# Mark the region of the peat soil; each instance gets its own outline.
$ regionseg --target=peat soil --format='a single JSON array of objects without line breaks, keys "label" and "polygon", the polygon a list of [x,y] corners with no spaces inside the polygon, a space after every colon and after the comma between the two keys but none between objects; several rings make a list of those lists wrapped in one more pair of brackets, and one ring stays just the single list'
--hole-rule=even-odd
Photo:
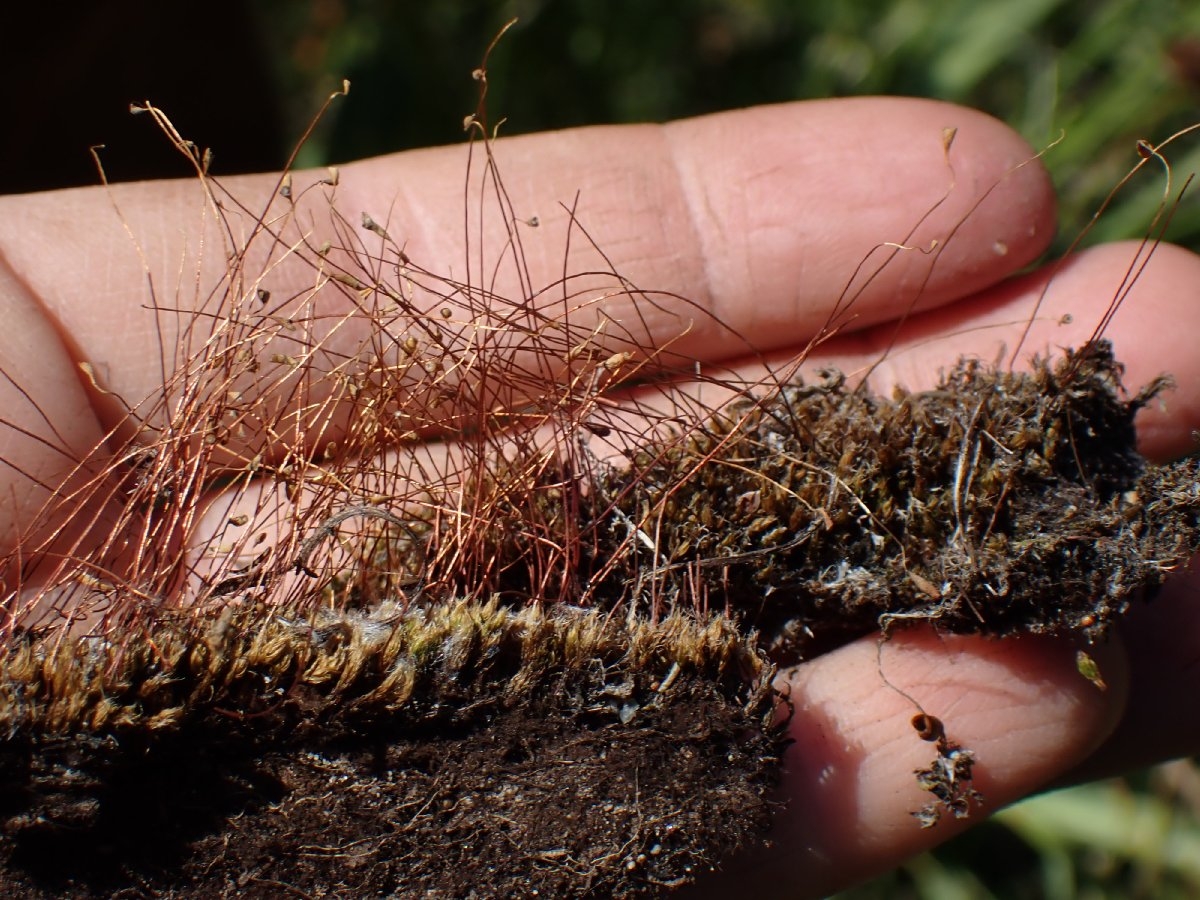
[{"label": "peat soil", "polygon": [[[165,898],[402,896],[440,897],[649,895],[689,882],[741,847],[761,841],[769,826],[782,746],[767,668],[739,672],[733,656],[711,666],[670,663],[667,655],[598,654],[581,666],[537,663],[544,676],[532,677],[528,632],[509,636],[490,662],[475,652],[425,690],[420,676],[398,709],[378,692],[379,677],[359,684],[352,697],[330,694],[311,675],[316,666],[296,666],[280,701],[261,709],[265,692],[244,690],[251,683],[265,684],[261,664],[245,652],[240,670],[216,689],[217,704],[186,698],[189,713],[164,728],[148,715],[101,733],[11,738],[0,746],[0,882],[10,894],[33,898],[161,897]],[[163,673],[125,679],[125,702],[156,688]],[[197,680],[184,655],[170,674]],[[538,637],[540,651],[552,656],[555,644]],[[430,655],[440,667],[447,653]]]}]

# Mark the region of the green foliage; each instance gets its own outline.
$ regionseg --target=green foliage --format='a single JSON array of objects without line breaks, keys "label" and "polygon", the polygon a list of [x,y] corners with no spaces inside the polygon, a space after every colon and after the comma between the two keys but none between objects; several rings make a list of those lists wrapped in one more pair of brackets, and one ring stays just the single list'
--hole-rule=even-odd
[{"label": "green foliage", "polygon": [[[881,93],[935,97],[983,109],[1010,123],[1039,149],[1063,138],[1046,158],[1062,194],[1063,247],[1084,224],[1136,158],[1136,139],[1159,141],[1192,121],[1200,87],[1200,6],[1181,0],[1104,0],[1089,4],[1064,0],[1000,0],[982,5],[968,0],[873,0],[851,4],[801,4],[783,0],[704,0],[686,5],[620,0],[449,0],[428,4],[357,0],[257,0],[256,6],[276,52],[277,68],[296,135],[324,94],[347,76],[355,87],[307,149],[304,164],[341,161],[369,154],[461,140],[461,118],[474,108],[476,84],[469,77],[489,39],[509,18],[519,18],[490,61],[490,109],[508,134],[589,124],[667,119],[748,105],[799,99]],[[1100,221],[1088,240],[1140,235],[1163,195],[1160,172],[1136,183]],[[1174,221],[1170,238],[1200,248],[1200,207],[1186,203]],[[1171,159],[1178,174],[1200,167],[1200,148],[1193,142]]]},{"label": "green foliage", "polygon": [[1193,761],[1178,761],[1132,778],[1107,781],[1032,798],[1009,809],[941,849],[915,859],[893,873],[860,888],[839,894],[839,900],[1001,900],[1012,897],[1034,897],[1046,900],[1152,898],[1191,898],[1200,893],[1200,769]]}]

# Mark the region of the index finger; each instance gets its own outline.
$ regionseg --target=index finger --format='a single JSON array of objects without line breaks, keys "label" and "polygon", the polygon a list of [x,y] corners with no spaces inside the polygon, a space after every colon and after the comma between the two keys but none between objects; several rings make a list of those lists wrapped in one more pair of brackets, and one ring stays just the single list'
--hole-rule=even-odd
[{"label": "index finger", "polygon": [[[47,319],[51,329],[0,333],[0,358],[21,361],[4,397],[13,429],[5,458],[14,465],[0,483],[19,517],[36,508],[72,465],[49,424],[65,409],[95,408],[95,419],[72,417],[70,446],[92,446],[126,414],[121,404],[156,398],[142,419],[166,416],[165,381],[211,347],[211,334],[260,289],[269,293],[272,324],[268,339],[239,338],[256,368],[224,386],[269,427],[229,437],[230,455],[244,460],[287,444],[337,441],[351,413],[321,365],[347,378],[379,361],[405,363],[405,322],[457,298],[450,317],[463,346],[525,315],[536,329],[561,319],[599,346],[663,346],[703,361],[802,344],[828,320],[856,266],[884,241],[941,250],[933,273],[923,252],[900,253],[855,300],[856,325],[885,319],[917,300],[925,306],[948,302],[999,279],[1040,252],[1052,233],[1053,201],[1048,179],[1038,164],[1019,167],[1032,151],[1007,127],[977,112],[924,100],[866,99],[757,108],[665,125],[585,129],[499,141],[497,153],[515,216],[539,218],[538,229],[517,226],[505,215],[486,216],[481,227],[470,216],[496,202],[488,181],[463,187],[467,148],[451,147],[373,159],[343,167],[335,204],[350,221],[365,212],[384,225],[408,259],[443,278],[406,298],[412,307],[381,326],[346,283],[328,282],[323,260],[284,250],[303,238],[309,247],[348,243],[320,191],[297,211],[272,194],[274,175],[229,179],[225,185],[247,213],[224,197],[218,221],[195,180],[81,190],[0,199],[0,251],[7,268],[0,308]],[[254,225],[261,208],[282,240],[258,239],[234,284],[223,284],[232,250]],[[356,261],[332,254],[329,263],[392,279],[398,295],[407,288],[394,258],[377,249]],[[515,326],[501,348],[508,371],[516,371],[528,336]],[[97,376],[101,392],[62,375],[83,363]],[[576,193],[579,219],[592,239],[567,238]],[[481,402],[480,392],[454,386],[450,403]],[[520,227],[521,264],[507,246],[511,227]],[[572,277],[565,289],[540,290],[576,272],[610,273]],[[627,285],[672,292],[675,297],[630,293]],[[957,129],[948,167],[943,135]],[[287,370],[289,359],[312,364],[303,373]],[[475,369],[483,386],[499,372]],[[297,190],[318,177],[296,176]],[[470,279],[475,294],[454,287]],[[416,410],[429,419],[447,410]]]}]

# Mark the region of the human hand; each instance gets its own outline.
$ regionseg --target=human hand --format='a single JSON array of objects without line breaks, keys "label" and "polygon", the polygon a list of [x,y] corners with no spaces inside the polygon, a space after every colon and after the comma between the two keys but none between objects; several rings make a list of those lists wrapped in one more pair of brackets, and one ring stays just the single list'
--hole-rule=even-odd
[{"label": "human hand", "polygon": [[[995,358],[1000,344],[1014,350],[1046,273],[1000,282],[1043,250],[1053,231],[1053,198],[1047,178],[1036,162],[1001,177],[1032,154],[1012,133],[978,113],[924,101],[862,100],[761,108],[657,127],[579,131],[511,140],[501,150],[506,183],[552,235],[556,205],[581,191],[580,219],[619,272],[640,286],[670,289],[712,312],[671,347],[709,364],[738,365],[720,321],[776,360],[793,355],[823,326],[856,266],[881,242],[903,239],[912,248],[943,247],[929,278],[929,254],[902,251],[855,300],[853,322],[812,356],[850,372],[874,363],[892,340],[896,317],[918,304],[871,381],[923,386],[961,354]],[[913,705],[879,678],[877,653],[888,683],[914,696],[979,756],[978,781],[991,810],[1042,787],[1090,759],[1087,771],[1104,771],[1196,749],[1197,728],[1164,711],[1194,688],[1197,639],[1187,625],[1189,580],[1185,575],[1155,605],[1131,616],[1121,643],[1093,650],[1110,688],[1103,694],[1076,672],[1073,644],[1043,639],[997,641],[905,631],[882,645],[869,638],[805,664],[786,677],[797,709],[783,792],[789,797],[771,852],[731,864],[728,874],[743,890],[759,877],[765,892],[821,894],[866,877],[956,833],[959,822],[921,831],[908,814],[923,802],[911,775],[930,755],[909,726]],[[8,424],[0,486],[12,500],[0,536],[11,548],[21,525],[72,467],[56,447],[52,427],[72,449],[94,447],[119,413],[79,382],[76,363],[86,360],[105,374],[105,389],[124,398],[151,396],[162,381],[160,338],[145,304],[145,275],[103,192],[95,190],[0,199],[0,300],[9,326],[0,335],[0,358],[12,380],[0,386]],[[1108,330],[1134,387],[1167,370],[1182,386],[1142,417],[1143,451],[1161,457],[1187,448],[1200,408],[1186,317],[1197,315],[1186,291],[1200,273],[1194,256],[1163,246]],[[462,148],[367,160],[342,169],[339,204],[348,211],[395,207],[387,225],[414,259],[462,259]],[[1124,274],[1131,248],[1108,247],[1080,255],[1056,274],[1023,352],[1079,344],[1087,338]],[[156,182],[118,190],[121,209],[160,286],[176,283],[195,199],[189,186]],[[563,270],[561,242],[525,241],[533,285],[551,283]],[[946,127],[958,128],[951,156],[956,186],[910,236],[915,219],[939,202],[950,182],[941,135]],[[274,181],[249,177],[228,182],[237,196],[266,196]],[[676,339],[679,321],[650,320],[648,338]],[[310,272],[284,273],[273,290],[303,289]],[[201,521],[188,545],[206,543]]]}]

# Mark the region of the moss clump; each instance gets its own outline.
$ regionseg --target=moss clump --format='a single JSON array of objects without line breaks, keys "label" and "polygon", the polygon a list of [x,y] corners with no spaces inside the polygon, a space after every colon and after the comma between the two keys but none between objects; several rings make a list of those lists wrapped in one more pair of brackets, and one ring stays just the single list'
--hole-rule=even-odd
[{"label": "moss clump", "polygon": [[[510,509],[497,504],[498,486],[476,484],[478,505],[498,512],[471,555],[449,545],[459,536],[422,525],[429,564],[421,573],[433,583],[448,579],[436,559],[485,558],[496,576],[491,588],[518,604],[538,595],[532,584],[569,585],[568,602],[605,609],[735,609],[742,624],[760,629],[764,646],[783,661],[793,661],[899,620],[927,620],[946,630],[997,635],[1072,631],[1098,638],[1139,592],[1158,585],[1200,547],[1200,462],[1192,458],[1166,466],[1150,466],[1136,451],[1135,413],[1169,384],[1164,377],[1129,398],[1109,344],[1101,340],[1052,364],[1042,359],[1027,373],[1001,371],[972,360],[961,361],[930,391],[881,396],[848,387],[840,374],[828,371],[821,382],[787,384],[765,397],[741,399],[683,435],[649,437],[629,451],[629,466],[561,459],[541,467],[543,483],[523,485]],[[575,535],[571,554],[544,563],[551,533]]]},{"label": "moss clump", "polygon": [[951,631],[993,634],[1081,631],[1098,636],[1140,590],[1157,585],[1200,546],[1198,464],[1194,459],[1163,467],[1148,466],[1136,450],[1135,413],[1168,383],[1162,378],[1131,399],[1122,394],[1119,365],[1104,341],[1050,364],[1041,360],[1029,374],[998,371],[974,361],[960,361],[933,390],[882,397],[847,387],[836,372],[821,383],[789,385],[763,401],[741,401],[687,440],[645,447],[629,472],[610,472],[604,488],[607,500],[655,542],[624,539],[598,556],[619,561],[605,586],[615,598],[627,583],[669,598],[705,597],[710,605],[732,607],[763,631],[766,644],[789,657],[904,619],[924,619]]},{"label": "moss clump", "polygon": [[[848,388],[837,374],[730,405],[701,427],[640,440],[623,468],[581,454],[539,457],[535,466],[500,457],[466,492],[468,507],[488,510],[468,532],[380,507],[347,507],[301,542],[293,567],[317,575],[309,560],[344,522],[363,517],[382,525],[357,571],[332,574],[349,585],[374,577],[376,554],[409,592],[408,600],[320,610],[265,603],[277,571],[230,590],[222,612],[168,611],[118,639],[27,634],[10,645],[0,667],[1,768],[0,876],[32,896],[101,896],[135,885],[159,896],[275,895],[286,887],[306,892],[622,896],[680,885],[766,832],[782,744],[764,651],[787,659],[899,620],[920,619],[957,631],[993,634],[1076,631],[1099,636],[1140,590],[1154,587],[1200,545],[1200,462],[1151,467],[1136,452],[1135,412],[1167,384],[1162,379],[1129,399],[1108,344],[1101,342],[1022,375],[962,361],[931,391],[881,397]],[[952,741],[938,722],[934,764],[916,774],[932,801],[916,814],[923,825],[968,813],[980,798],[972,786],[973,752]],[[486,572],[487,601],[460,599],[464,560]],[[553,603],[538,586],[560,586]]]}]

